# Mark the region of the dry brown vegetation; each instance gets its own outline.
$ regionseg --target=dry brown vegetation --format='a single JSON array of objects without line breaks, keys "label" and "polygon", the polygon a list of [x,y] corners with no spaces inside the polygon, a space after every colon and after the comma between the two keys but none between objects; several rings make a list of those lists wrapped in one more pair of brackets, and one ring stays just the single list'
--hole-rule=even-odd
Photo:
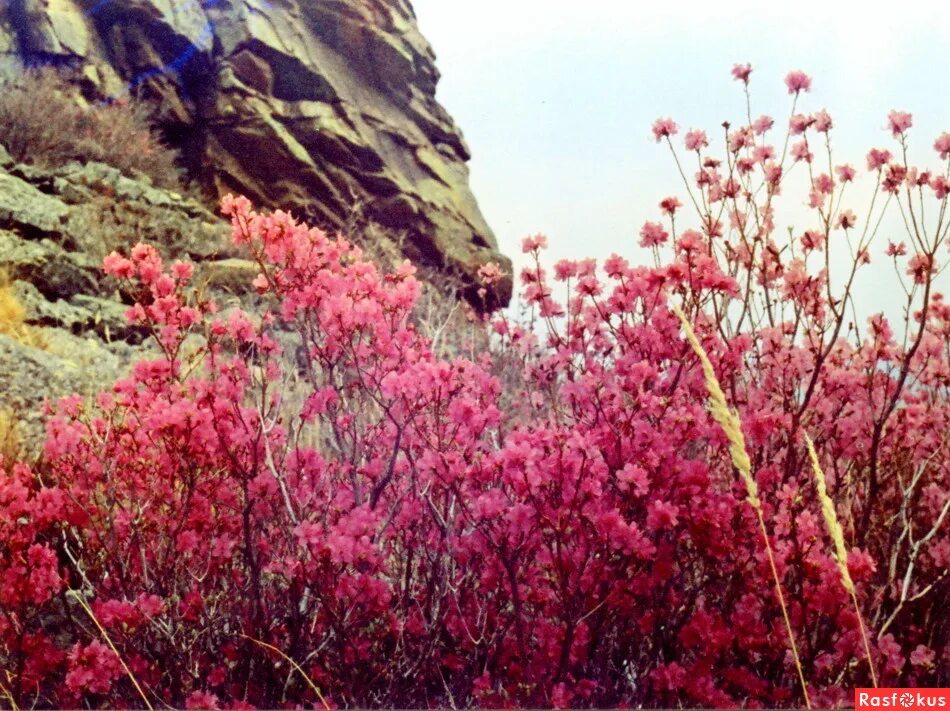
[{"label": "dry brown vegetation", "polygon": [[15,76],[0,79],[0,142],[17,161],[49,168],[60,166],[72,161],[97,161],[106,163],[132,176],[146,176],[157,186],[172,189],[181,189],[183,173],[177,164],[177,152],[164,144],[152,126],[147,105],[134,99],[111,102],[87,102],[69,79],[69,75],[51,68],[29,69]]},{"label": "dry brown vegetation", "polygon": [[29,325],[26,320],[26,310],[18,300],[13,290],[6,272],[0,270],[0,334],[7,336],[23,344],[40,348],[45,345],[38,331]]}]

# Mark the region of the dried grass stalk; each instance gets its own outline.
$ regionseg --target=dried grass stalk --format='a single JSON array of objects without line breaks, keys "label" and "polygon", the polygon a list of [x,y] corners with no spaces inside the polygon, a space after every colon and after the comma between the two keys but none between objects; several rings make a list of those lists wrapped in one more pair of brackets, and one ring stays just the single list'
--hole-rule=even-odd
[{"label": "dried grass stalk", "polygon": [[807,433],[803,433],[813,471],[818,496],[826,526],[834,545],[834,555],[839,571],[842,584],[846,591],[850,594],[859,623],[863,642],[873,684],[876,689],[878,684],[865,625],[856,594],[856,590],[847,565],[847,550],[844,540],[843,528],[838,520],[834,503],[827,491],[826,479],[822,469],[812,440]]},{"label": "dried grass stalk", "polygon": [[812,709],[802,667],[766,526],[756,483],[752,474],[751,463],[745,444],[738,413],[729,408],[725,395],[717,378],[711,362],[696,335],[688,318],[677,305],[673,304],[672,309],[681,322],[687,340],[700,361],[705,378],[705,385],[710,398],[709,409],[714,420],[720,425],[730,443],[729,449],[732,462],[745,485],[748,501],[756,513],[775,585],[775,590],[782,612],[790,646],[804,699],[807,708]]}]

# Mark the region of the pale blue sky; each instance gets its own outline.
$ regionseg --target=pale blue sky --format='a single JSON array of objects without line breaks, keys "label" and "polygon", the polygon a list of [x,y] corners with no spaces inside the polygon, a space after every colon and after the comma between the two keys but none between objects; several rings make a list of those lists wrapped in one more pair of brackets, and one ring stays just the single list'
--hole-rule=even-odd
[{"label": "pale blue sky", "polygon": [[[806,0],[799,2],[645,2],[629,0],[412,0],[421,30],[434,47],[442,76],[437,96],[459,122],[473,152],[471,184],[504,252],[517,259],[521,237],[538,232],[549,235],[551,258],[607,257],[614,250],[634,260],[647,258],[637,246],[637,232],[645,219],[657,219],[657,201],[674,191],[684,195],[668,152],[653,142],[649,128],[656,116],[671,116],[684,128],[704,128],[712,135],[724,119],[739,120],[745,110],[740,87],[729,74],[735,62],[753,63],[753,114],[768,113],[785,123],[790,101],[782,81],[788,69],[802,69],[813,77],[813,88],[803,101],[804,111],[827,108],[835,120],[836,160],[862,167],[867,147],[891,144],[885,126],[887,112],[895,107],[914,113],[912,142],[923,163],[937,162],[931,146],[936,135],[950,127],[950,8],[943,2],[862,3]],[[862,282],[861,291],[868,299],[881,299],[881,279],[891,283],[893,275],[880,258]],[[803,197],[798,195],[781,209],[796,223]],[[882,251],[888,234],[877,238]]]}]

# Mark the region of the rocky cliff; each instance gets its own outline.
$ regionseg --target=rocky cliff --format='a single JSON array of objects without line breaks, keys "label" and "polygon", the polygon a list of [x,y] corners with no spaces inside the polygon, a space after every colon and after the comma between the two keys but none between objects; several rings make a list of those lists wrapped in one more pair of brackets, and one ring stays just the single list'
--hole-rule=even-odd
[{"label": "rocky cliff", "polygon": [[20,424],[24,440],[33,448],[40,440],[43,419],[42,402],[74,393],[88,395],[109,386],[136,359],[149,356],[151,345],[144,332],[128,324],[124,315],[130,299],[116,291],[116,282],[102,275],[102,257],[117,247],[127,247],[130,240],[141,239],[160,244],[165,256],[188,257],[197,264],[197,283],[224,306],[246,299],[257,266],[243,259],[230,242],[229,226],[194,200],[125,176],[110,166],[94,162],[44,169],[16,163],[0,144],[0,414],[11,410]]},{"label": "rocky cliff", "polygon": [[[456,274],[473,285],[478,267],[491,260],[507,266],[468,186],[468,151],[458,127],[434,98],[438,77],[432,49],[419,32],[408,0],[10,0],[0,4],[0,61],[10,68],[20,64],[52,63],[77,68],[91,88],[102,97],[120,97],[130,91],[154,102],[164,134],[181,149],[191,171],[211,193],[241,192],[262,206],[280,207],[330,228],[344,224],[356,206],[369,218],[392,230],[405,232],[408,255]],[[509,300],[511,284],[506,280],[494,296],[497,303]]]}]

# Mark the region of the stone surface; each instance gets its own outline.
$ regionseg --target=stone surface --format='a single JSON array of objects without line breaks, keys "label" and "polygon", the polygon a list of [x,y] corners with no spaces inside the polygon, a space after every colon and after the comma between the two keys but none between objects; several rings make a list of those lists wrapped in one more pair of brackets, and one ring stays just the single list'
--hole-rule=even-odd
[{"label": "stone surface", "polygon": [[111,385],[122,369],[121,359],[95,338],[83,338],[58,329],[45,329],[43,335],[45,348],[36,348],[0,334],[0,407],[11,410],[18,423],[21,436],[28,451],[35,453],[42,440],[45,419],[41,405],[46,399],[53,401],[74,393],[88,396]]},{"label": "stone surface", "polygon": [[45,194],[29,183],[11,174],[0,172],[0,227],[15,225],[24,231],[36,234],[46,234],[55,232],[61,228],[67,213],[67,206],[61,201]]},{"label": "stone surface", "polygon": [[201,264],[196,276],[196,283],[204,285],[210,289],[233,295],[242,295],[255,291],[252,282],[261,271],[256,263],[247,259],[233,258],[209,261]]},{"label": "stone surface", "polygon": [[83,253],[68,252],[50,239],[34,240],[23,239],[11,231],[0,230],[0,269],[4,270],[10,279],[27,281],[35,285],[48,299],[68,298],[77,294],[94,292],[98,289],[97,266]]},{"label": "stone surface", "polygon": [[[370,219],[405,235],[408,255],[459,275],[472,286],[478,266],[493,260],[509,270],[468,186],[468,150],[458,128],[434,98],[438,77],[432,49],[419,32],[408,0],[28,0],[0,4],[0,66],[23,60],[74,65],[104,95],[120,95],[129,90],[154,101],[167,136],[180,147],[204,185],[216,193],[241,192],[260,205],[290,209],[294,214],[332,228],[344,226],[356,207]],[[493,297],[507,303],[512,284],[506,279]]]}]

